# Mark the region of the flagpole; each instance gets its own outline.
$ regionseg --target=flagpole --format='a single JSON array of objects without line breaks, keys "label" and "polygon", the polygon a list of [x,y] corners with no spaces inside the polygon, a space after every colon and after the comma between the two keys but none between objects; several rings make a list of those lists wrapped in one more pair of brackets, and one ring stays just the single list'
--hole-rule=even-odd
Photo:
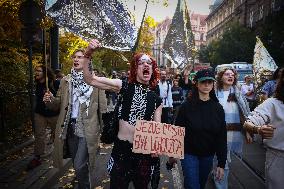
[{"label": "flagpole", "polygon": [[132,52],[135,52],[138,46],[139,41],[141,34],[142,28],[144,21],[144,20],[146,13],[149,1],[150,0],[146,0],[146,5],[143,15],[141,22],[141,23],[137,37],[136,43],[135,44],[133,48],[132,47]]}]

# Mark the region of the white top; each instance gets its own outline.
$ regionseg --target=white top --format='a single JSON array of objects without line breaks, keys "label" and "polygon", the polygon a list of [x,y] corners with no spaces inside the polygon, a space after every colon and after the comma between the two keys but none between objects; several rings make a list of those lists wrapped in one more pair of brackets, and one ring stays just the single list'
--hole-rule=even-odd
[{"label": "white top", "polygon": [[171,88],[171,84],[167,84],[169,83],[166,81],[165,82],[159,81],[159,83],[160,97],[162,98],[163,102],[163,107],[173,107],[172,102],[173,104],[172,95]]},{"label": "white top", "polygon": [[253,92],[253,94],[249,96],[245,95],[250,91],[254,91],[254,88],[253,83],[248,84],[250,85],[244,84],[241,86],[241,91],[244,96],[248,99],[253,100],[255,99],[255,95]]},{"label": "white top", "polygon": [[230,102],[227,101],[230,93],[229,89],[228,91],[222,91],[222,93],[218,92],[217,97],[219,101],[219,102],[223,107],[225,114],[225,119],[226,123],[240,123],[240,119],[239,108],[237,102],[232,101]]},{"label": "white top", "polygon": [[221,98],[218,98],[219,102],[223,107],[224,108],[227,103],[227,100],[230,93],[230,91],[223,91],[223,95],[225,95]]},{"label": "white top", "polygon": [[278,150],[284,151],[284,104],[280,101],[275,98],[269,98],[261,104],[248,116],[248,120],[249,120],[254,124],[258,126],[261,126],[266,124],[270,124],[277,129],[274,130],[274,135],[272,139],[265,139],[264,142],[267,146]]},{"label": "white top", "polygon": [[78,117],[79,113],[79,105],[80,105],[78,96],[73,94],[72,103],[72,107],[71,118],[77,119],[76,118]]}]

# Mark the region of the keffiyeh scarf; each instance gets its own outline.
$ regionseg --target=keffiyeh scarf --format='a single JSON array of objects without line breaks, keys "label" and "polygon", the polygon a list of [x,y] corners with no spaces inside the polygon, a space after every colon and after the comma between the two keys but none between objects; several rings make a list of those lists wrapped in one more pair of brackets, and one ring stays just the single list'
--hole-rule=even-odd
[{"label": "keffiyeh scarf", "polygon": [[72,94],[74,98],[76,96],[78,99],[80,104],[86,103],[87,109],[87,115],[88,113],[88,109],[90,102],[90,97],[93,91],[93,87],[92,87],[84,82],[83,73],[83,71],[79,72],[78,72],[73,68],[72,67],[71,74],[71,82],[73,87]]}]

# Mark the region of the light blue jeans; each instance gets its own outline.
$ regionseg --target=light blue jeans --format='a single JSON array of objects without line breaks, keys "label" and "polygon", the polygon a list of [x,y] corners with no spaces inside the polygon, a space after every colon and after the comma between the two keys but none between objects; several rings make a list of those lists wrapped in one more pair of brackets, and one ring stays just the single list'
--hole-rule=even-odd
[{"label": "light blue jeans", "polygon": [[218,163],[217,158],[218,157],[214,156],[213,165],[214,169],[213,167],[213,177],[216,189],[228,189],[228,183],[229,167],[228,165],[229,163],[227,159],[224,170],[224,176],[222,180],[217,180],[216,177],[216,170]]},{"label": "light blue jeans", "polygon": [[73,165],[75,171],[76,177],[76,178],[78,181],[78,188],[81,189],[90,189],[89,175],[88,160],[88,150],[87,145],[86,138],[80,137],[73,135],[73,137],[69,137],[68,140],[69,149],[72,157]]},{"label": "light blue jeans", "polygon": [[182,170],[183,168],[184,181],[184,185],[185,189],[204,189],[208,178],[208,176],[212,168],[213,162],[213,156],[201,157],[188,154],[185,154],[184,159],[181,160]]}]

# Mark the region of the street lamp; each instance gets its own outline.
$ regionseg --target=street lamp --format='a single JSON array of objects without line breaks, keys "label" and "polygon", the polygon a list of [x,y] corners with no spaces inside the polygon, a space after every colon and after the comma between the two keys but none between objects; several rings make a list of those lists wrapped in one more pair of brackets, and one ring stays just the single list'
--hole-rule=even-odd
[{"label": "street lamp", "polygon": [[42,18],[40,6],[35,2],[32,0],[27,0],[21,4],[19,11],[19,18],[24,27],[22,30],[22,35],[23,39],[28,47],[29,70],[29,91],[31,110],[31,117],[32,127],[34,130],[34,100],[35,96],[33,78],[32,54],[32,50],[34,39],[35,41],[36,34],[39,28],[39,24]]}]

